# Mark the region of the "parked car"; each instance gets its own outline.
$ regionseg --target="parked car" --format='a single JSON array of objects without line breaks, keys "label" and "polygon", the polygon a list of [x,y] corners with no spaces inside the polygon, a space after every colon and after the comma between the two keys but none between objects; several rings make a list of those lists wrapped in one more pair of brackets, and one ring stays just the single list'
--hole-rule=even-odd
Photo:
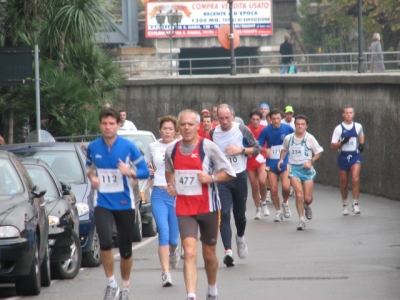
[{"label": "parked car", "polygon": [[49,242],[50,252],[51,274],[52,278],[65,279],[72,279],[77,275],[81,266],[82,256],[82,252],[79,237],[79,219],[75,195],[71,192],[71,188],[69,184],[61,183],[48,165],[44,160],[27,158],[20,160],[28,172],[34,184],[45,186],[47,191],[44,196],[46,203],[46,214],[49,220]]},{"label": "parked car", "polygon": [[49,251],[48,241],[49,223],[45,210],[45,201],[44,197],[46,190],[45,186],[34,185],[24,166],[21,163],[13,154],[5,151],[0,151],[0,272],[0,282],[15,282],[16,293],[19,295],[38,295],[41,290],[41,286],[48,286],[51,284]]},{"label": "parked car", "polygon": [[48,142],[38,143],[33,143],[11,144],[10,145],[0,146],[0,149],[7,150],[14,153],[20,158],[35,158],[44,160],[51,168],[59,181],[70,184],[72,191],[76,196],[79,219],[79,235],[82,251],[82,266],[95,267],[100,265],[100,247],[94,221],[94,213],[93,204],[91,196],[91,185],[86,175],[85,163],[86,159],[84,146],[78,143],[64,142]]}]

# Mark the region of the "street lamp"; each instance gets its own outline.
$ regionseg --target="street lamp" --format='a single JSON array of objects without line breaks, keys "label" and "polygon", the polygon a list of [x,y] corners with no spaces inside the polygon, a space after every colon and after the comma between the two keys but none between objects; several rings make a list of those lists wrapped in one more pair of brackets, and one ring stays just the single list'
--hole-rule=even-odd
[{"label": "street lamp", "polygon": [[[172,38],[174,35],[177,27],[179,23],[181,23],[183,15],[181,12],[171,10],[166,14],[161,11],[155,16],[157,22],[160,27],[169,38],[170,48],[170,75],[172,75]],[[166,18],[168,21],[169,26],[164,25]]]},{"label": "street lamp", "polygon": [[365,73],[364,62],[365,58],[363,52],[363,33],[362,14],[362,0],[358,0],[358,42],[359,54],[358,61],[359,59],[358,69],[358,73]]},{"label": "street lamp", "polygon": [[234,40],[233,21],[233,13],[232,8],[233,0],[228,0],[229,7],[230,21],[230,32],[229,36],[230,42],[231,60],[231,70],[230,75],[233,76],[237,74],[235,57],[234,50]]}]

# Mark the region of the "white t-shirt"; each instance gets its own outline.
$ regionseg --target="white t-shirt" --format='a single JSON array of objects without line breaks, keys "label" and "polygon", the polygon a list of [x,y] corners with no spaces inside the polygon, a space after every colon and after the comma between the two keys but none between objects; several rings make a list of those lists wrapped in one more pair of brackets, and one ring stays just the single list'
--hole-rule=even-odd
[{"label": "white t-shirt", "polygon": [[156,169],[154,175],[154,186],[167,186],[167,182],[165,176],[165,152],[169,145],[176,144],[177,140],[167,144],[161,143],[159,139],[149,145],[146,151],[145,155],[145,159],[147,163],[153,162]]},{"label": "white t-shirt", "polygon": [[285,118],[281,120],[281,123],[284,124],[290,125],[294,130],[295,128],[295,122],[294,124],[295,121],[293,117],[292,120],[290,123],[287,122]]},{"label": "white t-shirt", "polygon": [[[297,165],[301,165],[311,160],[313,156],[319,153],[323,152],[323,149],[313,135],[306,133],[305,137],[301,138],[296,138],[293,133],[286,136],[283,143],[283,149],[289,152],[289,164]],[[306,143],[302,143],[304,139]]]},{"label": "white t-shirt", "polygon": [[125,120],[124,125],[123,123],[119,129],[122,130],[129,130],[136,131],[137,129],[133,122],[129,121],[130,120]]},{"label": "white t-shirt", "polygon": [[268,121],[266,120],[261,120],[260,123],[261,125],[268,126]]},{"label": "white t-shirt", "polygon": [[[360,137],[364,136],[363,131],[362,125],[361,124],[356,122],[352,122],[351,124],[346,124],[342,122],[343,127],[347,130],[351,130],[353,127],[354,126],[353,123],[355,123],[355,129],[358,135],[358,137]],[[334,129],[334,130],[332,138],[331,143],[336,143],[341,140],[342,130],[342,128],[340,124]]]}]

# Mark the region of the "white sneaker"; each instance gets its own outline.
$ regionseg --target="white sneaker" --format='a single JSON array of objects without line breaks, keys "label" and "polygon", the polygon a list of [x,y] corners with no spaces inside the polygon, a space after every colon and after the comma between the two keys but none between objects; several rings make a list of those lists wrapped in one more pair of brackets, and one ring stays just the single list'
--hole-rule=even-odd
[{"label": "white sneaker", "polygon": [[294,189],[291,185],[289,195],[292,196],[293,196],[294,193]]},{"label": "white sneaker", "polygon": [[207,296],[206,300],[217,300],[218,298],[218,296],[216,295],[211,295],[207,294]]},{"label": "white sneaker", "polygon": [[279,222],[283,221],[283,216],[282,212],[276,212],[276,216],[275,217],[274,222]]},{"label": "white sneaker", "polygon": [[352,206],[352,210],[354,214],[360,214],[359,204],[357,203],[353,203]]},{"label": "white sneaker", "polygon": [[270,211],[269,210],[266,202],[262,203],[261,202],[262,207],[262,211],[264,215],[264,216],[268,216],[270,215]]},{"label": "white sneaker", "polygon": [[271,199],[271,195],[270,190],[267,190],[267,192],[266,199],[265,199],[267,203],[271,203],[272,202]]},{"label": "white sneaker", "polygon": [[257,208],[256,211],[256,213],[254,219],[256,220],[260,220],[261,218],[261,208]]},{"label": "white sneaker", "polygon": [[223,262],[227,267],[230,267],[235,266],[234,260],[233,257],[233,253],[231,249],[225,251],[225,254]]},{"label": "white sneaker", "polygon": [[300,220],[298,225],[297,230],[304,230],[306,228],[306,224],[304,220]]},{"label": "white sneaker", "polygon": [[347,205],[343,205],[343,212],[342,212],[344,216],[347,216],[348,214],[348,209]]},{"label": "white sneaker", "polygon": [[117,300],[119,298],[120,290],[118,286],[114,287],[108,285],[106,289],[106,292],[104,297],[103,300]]},{"label": "white sneaker", "polygon": [[243,242],[239,241],[239,238],[236,234],[236,238],[237,250],[239,258],[243,259],[247,257],[248,251],[247,245],[246,245],[244,241],[244,236],[243,238]]},{"label": "white sneaker", "polygon": [[180,255],[178,253],[179,249],[178,245],[174,252],[170,253],[169,258],[169,264],[172,269],[176,269],[176,268],[178,265],[180,259]]},{"label": "white sneaker", "polygon": [[162,286],[164,287],[168,287],[173,285],[172,280],[171,274],[169,273],[165,273],[163,274],[162,275]]},{"label": "white sneaker", "polygon": [[284,213],[285,218],[290,218],[291,214],[291,213],[288,203],[286,204],[282,203],[283,211],[283,215]]},{"label": "white sneaker", "polygon": [[313,216],[311,207],[308,204],[304,203],[304,205],[305,215],[308,220],[311,220]]}]

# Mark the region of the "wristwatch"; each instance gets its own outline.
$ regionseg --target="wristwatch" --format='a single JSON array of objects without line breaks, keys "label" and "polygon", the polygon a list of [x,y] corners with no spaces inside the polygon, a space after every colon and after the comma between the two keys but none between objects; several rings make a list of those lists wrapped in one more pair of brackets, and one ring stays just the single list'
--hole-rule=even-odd
[{"label": "wristwatch", "polygon": [[212,178],[213,182],[216,183],[217,183],[217,178],[213,173]]},{"label": "wristwatch", "polygon": [[245,154],[245,148],[242,148],[242,154]]}]

